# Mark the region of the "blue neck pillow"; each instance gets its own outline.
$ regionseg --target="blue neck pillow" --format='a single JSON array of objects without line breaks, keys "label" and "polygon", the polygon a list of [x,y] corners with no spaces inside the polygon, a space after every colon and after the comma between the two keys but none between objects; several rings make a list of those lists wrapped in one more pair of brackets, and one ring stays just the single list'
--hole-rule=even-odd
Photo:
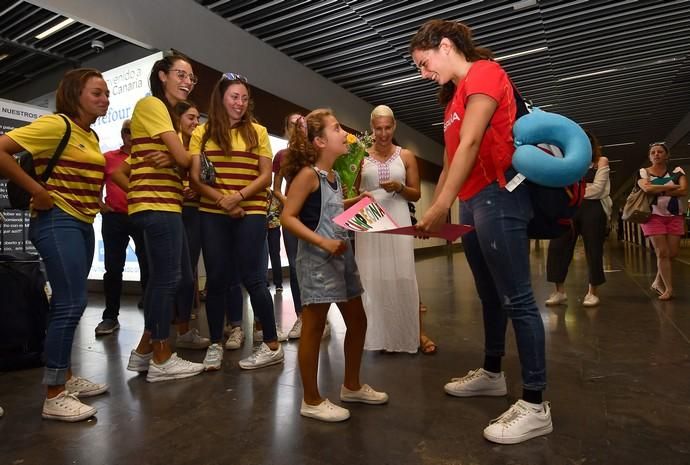
[{"label": "blue neck pillow", "polygon": [[[513,167],[530,181],[548,187],[563,187],[573,184],[582,178],[591,164],[592,153],[590,141],[581,127],[573,121],[563,116],[534,108],[532,112],[519,118],[514,125],[513,129],[514,141],[516,148],[512,161]],[[557,146],[563,154],[562,158],[553,156],[538,147],[537,144],[549,144]]]}]

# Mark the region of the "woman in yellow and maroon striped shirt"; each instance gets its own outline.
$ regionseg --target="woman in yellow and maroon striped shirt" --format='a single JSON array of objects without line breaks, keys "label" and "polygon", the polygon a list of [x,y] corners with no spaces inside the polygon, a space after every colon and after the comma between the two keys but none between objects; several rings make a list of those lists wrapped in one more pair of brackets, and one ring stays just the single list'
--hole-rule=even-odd
[{"label": "woman in yellow and maroon striped shirt", "polygon": [[[42,382],[48,386],[42,414],[44,418],[73,422],[91,417],[96,413],[96,409],[81,402],[76,395],[81,398],[101,394],[109,388],[106,384],[97,384],[72,374],[70,357],[75,330],[87,304],[87,279],[94,254],[94,235],[92,223],[99,210],[99,199],[104,176],[105,160],[101,152],[97,137],[90,127],[97,118],[106,114],[109,104],[109,90],[98,70],[82,68],[67,72],[59,85],[56,95],[56,114],[44,116],[30,124],[0,136],[0,175],[4,175],[32,194],[32,217],[29,231],[30,239],[42,257],[52,289],[51,308],[45,342],[46,364]],[[31,154],[39,177],[43,174],[67,129],[67,123],[71,131],[69,140],[46,183],[40,183],[29,176],[16,164],[11,155],[25,150]]]},{"label": "woman in yellow and maroon striped shirt", "polygon": [[[145,329],[137,348],[131,352],[128,367],[130,371],[148,372],[146,380],[152,382],[180,379],[196,375],[203,371],[203,365],[184,360],[172,353],[168,340],[174,306],[191,308],[193,296],[193,282],[190,259],[182,219],[182,179],[180,172],[189,166],[190,158],[178,135],[178,124],[173,112],[174,105],[187,98],[197,81],[188,58],[173,53],[154,63],[150,76],[151,95],[142,99],[136,104],[131,118],[132,152],[129,163],[131,170],[129,179],[128,210],[134,224],[143,232],[146,248],[150,276],[144,297]],[[161,155],[171,161],[167,167],[158,163]]]},{"label": "woman in yellow and maroon striped shirt", "polygon": [[[206,307],[212,345],[208,349],[204,364],[207,369],[220,369],[223,354],[222,341],[225,306],[232,303],[233,287],[241,283],[247,289],[253,309],[263,328],[264,342],[252,356],[240,361],[240,368],[253,369],[283,362],[283,352],[277,337],[272,297],[266,286],[263,253],[266,238],[267,188],[271,182],[272,154],[266,128],[254,122],[249,106],[250,92],[246,77],[233,73],[225,73],[217,83],[212,93],[208,121],[194,131],[190,145],[192,160],[190,178],[193,188],[201,194],[200,211],[202,230],[202,248],[208,281]],[[210,161],[217,172],[213,185],[202,184],[200,176],[200,159],[202,152]]]}]

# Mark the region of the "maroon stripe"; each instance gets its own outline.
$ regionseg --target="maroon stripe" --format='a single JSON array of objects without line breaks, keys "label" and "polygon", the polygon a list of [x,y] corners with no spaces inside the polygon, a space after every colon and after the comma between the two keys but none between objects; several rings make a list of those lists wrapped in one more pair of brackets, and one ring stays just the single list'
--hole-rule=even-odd
[{"label": "maroon stripe", "polygon": [[224,173],[217,170],[216,175],[217,179],[226,180],[244,180],[251,181],[255,180],[258,176],[258,171],[256,175],[246,174],[228,173]]},{"label": "maroon stripe", "polygon": [[96,185],[100,187],[103,183],[103,178],[91,178],[79,175],[59,173],[54,171],[50,178],[49,182],[53,180],[60,180],[70,182],[75,182],[93,185]]},{"label": "maroon stripe", "polygon": [[62,194],[69,194],[80,197],[84,196],[98,198],[101,189],[96,190],[78,189],[70,188],[66,186],[54,185],[50,184],[45,187],[49,190],[58,192]]},{"label": "maroon stripe", "polygon": [[162,204],[170,204],[181,205],[181,200],[164,198],[150,197],[131,197],[127,199],[129,204],[141,203]]},{"label": "maroon stripe", "polygon": [[135,159],[141,158],[145,158],[150,155],[154,153],[161,152],[168,153],[170,152],[152,149],[150,150],[141,150],[131,153],[131,157]]},{"label": "maroon stripe", "polygon": [[258,172],[258,164],[251,164],[239,162],[226,161],[220,162],[211,160],[213,164],[216,168],[237,169],[241,169],[250,170]]},{"label": "maroon stripe", "polygon": [[222,151],[218,150],[209,151],[205,151],[206,155],[212,158],[216,157],[223,158],[228,159],[226,158],[239,157],[250,158],[258,160],[261,156],[257,154],[251,152],[237,151],[232,151],[228,154]]},{"label": "maroon stripe", "polygon": [[144,144],[154,143],[155,144],[164,144],[161,138],[142,137],[140,138],[134,138],[132,139],[132,143],[133,145]]},{"label": "maroon stripe", "polygon": [[83,202],[75,199],[63,198],[67,203],[74,207],[82,213],[88,216],[91,215],[86,211],[91,210],[99,210],[100,206],[97,202]]},{"label": "maroon stripe", "polygon": [[[56,168],[60,167],[69,168],[74,168],[82,170],[98,172],[103,173],[105,168],[104,164],[102,165],[91,163],[82,162],[59,159],[56,165]],[[34,166],[37,167],[48,165],[49,159],[43,158],[38,159],[34,160]]]},{"label": "maroon stripe", "polygon": [[242,206],[242,208],[246,211],[255,211],[266,212],[266,208],[265,207],[255,206]]},{"label": "maroon stripe", "polygon": [[174,174],[158,173],[139,173],[137,174],[133,174],[130,178],[130,182],[134,181],[143,180],[166,180],[178,183],[182,182],[181,181],[178,175]]},{"label": "maroon stripe", "polygon": [[165,192],[170,192],[182,195],[182,189],[177,187],[169,186],[142,185],[137,185],[139,186],[134,186],[129,189],[130,192],[140,191]]}]

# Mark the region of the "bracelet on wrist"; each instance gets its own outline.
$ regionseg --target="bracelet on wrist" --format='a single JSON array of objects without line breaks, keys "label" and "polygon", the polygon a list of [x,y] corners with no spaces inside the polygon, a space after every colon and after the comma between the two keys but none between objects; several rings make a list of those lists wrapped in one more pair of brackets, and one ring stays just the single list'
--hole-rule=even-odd
[{"label": "bracelet on wrist", "polygon": [[244,201],[245,199],[245,197],[241,191],[242,190],[239,190],[237,191],[240,196]]}]

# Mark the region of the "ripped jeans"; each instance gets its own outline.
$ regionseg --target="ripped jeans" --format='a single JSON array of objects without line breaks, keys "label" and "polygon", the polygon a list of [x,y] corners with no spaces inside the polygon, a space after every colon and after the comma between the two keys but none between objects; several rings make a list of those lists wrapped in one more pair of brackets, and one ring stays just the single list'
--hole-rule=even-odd
[{"label": "ripped jeans", "polygon": [[482,304],[485,336],[485,355],[502,357],[505,353],[505,335],[508,317],[512,320],[522,369],[523,387],[530,390],[540,391],[545,389],[546,383],[544,327],[532,291],[530,275],[529,252],[529,240],[527,236],[527,225],[533,214],[527,188],[523,183],[512,192],[501,189],[495,181],[461,205],[461,223],[475,226],[475,230],[462,237],[466,256],[474,277],[477,290]]}]

